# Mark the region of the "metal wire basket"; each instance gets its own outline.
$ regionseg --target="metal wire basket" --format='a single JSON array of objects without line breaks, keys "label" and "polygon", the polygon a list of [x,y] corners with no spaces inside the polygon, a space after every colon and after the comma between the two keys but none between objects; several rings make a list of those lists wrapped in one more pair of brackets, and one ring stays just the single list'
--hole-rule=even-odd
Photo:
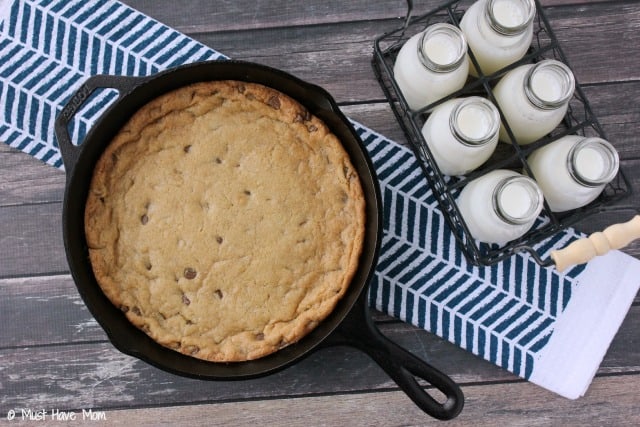
[{"label": "metal wire basket", "polygon": [[[574,134],[607,139],[577,79],[574,94],[563,122],[549,134],[530,145],[522,146],[515,143],[507,144],[501,143],[492,157],[479,168],[464,176],[446,176],[440,172],[421,132],[422,126],[435,106],[452,98],[475,95],[484,96],[496,104],[492,88],[502,75],[521,64],[538,62],[543,59],[557,59],[571,68],[562,50],[539,1],[535,0],[537,12],[534,21],[534,35],[531,47],[522,59],[489,75],[480,74],[478,78],[469,78],[462,89],[417,111],[411,111],[393,77],[393,64],[400,48],[410,37],[435,23],[444,22],[457,26],[472,0],[452,0],[423,15],[411,17],[412,2],[408,0],[408,12],[403,26],[382,35],[375,40],[372,63],[375,74],[406,137],[426,177],[452,232],[468,260],[474,265],[491,265],[523,250],[530,252],[538,262],[546,265],[534,248],[536,244],[592,214],[616,208],[612,206],[631,194],[631,186],[621,167],[617,175],[597,199],[582,208],[560,213],[552,212],[546,202],[538,219],[530,231],[520,238],[501,246],[482,243],[472,237],[456,204],[456,196],[468,182],[495,169],[501,168],[517,170],[532,175],[526,160],[529,153],[565,135]],[[501,117],[508,134],[513,135],[500,110]],[[470,60],[479,69],[473,54],[469,52]]]}]

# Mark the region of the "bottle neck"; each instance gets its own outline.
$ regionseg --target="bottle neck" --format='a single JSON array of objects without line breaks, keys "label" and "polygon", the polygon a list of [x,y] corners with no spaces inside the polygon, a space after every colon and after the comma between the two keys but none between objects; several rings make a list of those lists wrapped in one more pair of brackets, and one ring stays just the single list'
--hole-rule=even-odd
[{"label": "bottle neck", "polygon": [[542,209],[543,195],[540,189],[534,180],[528,177],[521,175],[507,176],[499,182],[494,191],[492,197],[493,208],[498,217],[506,223],[512,225],[520,225],[532,222],[538,215]]},{"label": "bottle neck", "polygon": [[417,48],[418,53],[418,57],[423,66],[432,71],[443,73],[452,71],[458,68],[466,58],[467,48],[466,40],[460,29],[452,25],[444,23],[430,25],[420,36]]},{"label": "bottle neck", "polygon": [[613,146],[604,139],[594,137],[592,138],[586,138],[577,143],[570,150],[567,159],[567,167],[572,178],[578,183],[586,187],[598,187],[611,181],[618,172],[619,166],[619,157],[617,152]]},{"label": "bottle neck", "polygon": [[536,12],[536,8],[534,0],[487,0],[485,4],[484,15],[490,27],[499,34],[507,36],[515,36],[523,33],[531,25]]},{"label": "bottle neck", "polygon": [[556,60],[544,60],[530,67],[525,76],[524,83],[524,91],[527,98],[535,107],[545,110],[551,110],[559,108],[565,105],[573,95],[575,88],[575,81],[573,73],[566,64]]},{"label": "bottle neck", "polygon": [[467,98],[461,99],[453,109],[449,117],[449,127],[454,137],[461,143],[466,146],[475,147],[486,145],[496,139],[500,128],[500,115],[495,105],[485,98],[477,96],[472,96]]}]

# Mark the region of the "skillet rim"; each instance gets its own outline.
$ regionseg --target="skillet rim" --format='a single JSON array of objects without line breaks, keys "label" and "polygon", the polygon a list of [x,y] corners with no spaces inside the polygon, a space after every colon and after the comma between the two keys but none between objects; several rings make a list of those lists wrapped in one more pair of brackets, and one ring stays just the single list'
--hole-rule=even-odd
[{"label": "skillet rim", "polygon": [[[366,298],[359,298],[368,288],[377,261],[382,232],[382,211],[380,189],[371,160],[361,139],[347,118],[343,115],[332,96],[325,90],[278,69],[251,62],[232,60],[216,60],[184,65],[145,77],[129,77],[129,86],[114,76],[94,76],[101,80],[99,87],[108,87],[109,83],[115,81],[121,95],[98,119],[89,131],[80,146],[71,148],[60,144],[67,175],[63,208],[63,237],[69,266],[76,286],[85,304],[117,349],[162,369],[179,375],[208,379],[241,379],[269,374],[292,364],[319,347],[334,330],[338,328],[351,311],[360,309],[359,305],[366,304]],[[340,139],[358,173],[364,190],[367,216],[363,249],[356,273],[344,296],[319,326],[297,342],[264,357],[249,361],[225,363],[207,361],[182,354],[158,344],[130,322],[104,295],[96,282],[87,256],[88,252],[84,232],[84,205],[89,184],[78,181],[89,181],[95,163],[114,134],[135,111],[154,98],[173,89],[198,81],[228,79],[260,83],[278,90],[297,100],[313,114],[321,118]],[[56,136],[66,122],[65,107],[56,122]]]}]

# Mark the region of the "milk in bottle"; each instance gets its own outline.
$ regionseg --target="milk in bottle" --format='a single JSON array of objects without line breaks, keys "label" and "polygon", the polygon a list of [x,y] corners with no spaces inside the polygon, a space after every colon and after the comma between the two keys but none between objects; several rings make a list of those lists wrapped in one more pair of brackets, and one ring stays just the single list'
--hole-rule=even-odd
[{"label": "milk in bottle", "polygon": [[402,46],[396,58],[393,69],[395,81],[411,109],[418,110],[462,88],[468,76],[467,44],[462,33],[457,27],[444,23],[439,23],[430,26],[424,31],[413,36]]},{"label": "milk in bottle", "polygon": [[457,199],[457,206],[471,234],[474,238],[483,242],[503,245],[508,242],[523,236],[533,225],[543,206],[543,197],[540,189],[534,180],[511,170],[497,169],[473,180],[464,187]]},{"label": "milk in bottle", "polygon": [[605,140],[597,137],[588,138],[576,135],[567,135],[531,153],[527,160],[534,177],[538,183],[551,210],[557,212],[565,211],[581,207],[593,201],[603,190],[606,184],[612,180],[618,172],[619,164],[619,157],[613,146]]},{"label": "milk in bottle", "polygon": [[[494,96],[518,144],[530,144],[552,131],[563,119],[567,111],[569,101],[573,94],[575,87],[575,80],[572,72],[565,64],[557,60],[547,59],[534,64],[525,64],[510,71],[501,78],[493,90]],[[500,140],[507,142],[511,141],[503,123],[500,130]]]},{"label": "milk in bottle", "polygon": [[[531,44],[533,32],[533,20],[536,10],[534,0],[478,0],[468,8],[459,24],[466,38],[468,45],[480,67],[483,74],[488,75],[522,58]],[[478,72],[470,60],[470,74],[478,77]]]},{"label": "milk in bottle", "polygon": [[498,141],[498,132],[500,125],[500,117],[497,108],[487,99],[477,96],[473,96],[465,98],[455,98],[447,101],[435,107],[423,126],[422,133],[432,155],[438,167],[443,174],[450,175],[460,175],[465,174],[477,168],[489,158],[495,149]]}]

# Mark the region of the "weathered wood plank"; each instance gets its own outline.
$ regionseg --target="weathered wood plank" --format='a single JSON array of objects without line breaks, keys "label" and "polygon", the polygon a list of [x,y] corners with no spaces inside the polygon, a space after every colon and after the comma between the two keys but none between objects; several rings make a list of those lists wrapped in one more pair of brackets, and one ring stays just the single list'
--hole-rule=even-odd
[{"label": "weathered wood plank", "polygon": [[[179,9],[170,1],[138,0],[127,0],[123,2],[183,32],[190,33],[218,32],[240,30],[252,30],[285,26],[289,27],[298,26],[323,25],[339,22],[353,22],[394,18],[402,18],[407,14],[407,0],[356,0],[348,2],[333,0],[321,2],[311,2],[292,8],[287,0],[221,1],[213,2],[183,1]],[[594,3],[619,3],[619,0],[540,0],[544,8],[563,6],[580,7]],[[446,0],[413,0],[413,15],[425,13],[444,4]],[[471,0],[461,0],[462,5],[470,4]]]},{"label": "weathered wood plank", "polygon": [[585,94],[608,139],[613,143],[622,159],[640,159],[640,135],[637,130],[640,122],[640,104],[638,100],[640,93],[640,81],[612,84],[588,85],[584,87]]},{"label": "weathered wood plank", "polygon": [[[53,405],[61,408],[165,405],[264,398],[279,398],[334,393],[348,393],[360,391],[394,389],[396,385],[365,354],[347,347],[338,347],[323,349],[285,370],[269,376],[253,380],[212,382],[188,379],[168,374],[132,357],[122,354],[107,342],[91,342],[71,345],[24,346],[0,350],[0,389],[5,395],[0,408],[24,405],[34,406]],[[470,384],[520,381],[514,375],[426,332],[400,322],[381,323],[381,331],[397,343],[440,369],[466,388]],[[640,349],[636,344],[636,327],[640,322],[640,306],[633,306],[601,365],[599,374],[640,373]],[[95,338],[95,331],[78,331],[78,336]],[[44,327],[43,334],[51,331],[56,332],[57,327]]]},{"label": "weathered wood plank", "polygon": [[[596,4],[577,7],[570,6],[550,9],[547,14],[558,40],[572,67],[578,81],[583,84],[605,81],[639,80],[640,76],[636,61],[637,50],[640,43],[640,5],[636,2],[617,2],[613,4]],[[590,31],[596,21],[598,31]]]},{"label": "weathered wood plank", "polygon": [[[279,68],[326,87],[341,102],[361,102],[373,99],[383,99],[382,93],[376,84],[369,62],[372,55],[373,41],[377,36],[398,27],[397,21],[384,20],[373,22],[369,21],[294,28],[273,28],[255,31],[192,34],[200,41],[234,58],[259,62]],[[632,64],[640,32],[634,30],[640,26],[640,3],[616,3],[615,6],[599,4],[588,5],[580,8],[580,15],[575,14],[576,9],[571,7],[554,8],[550,13],[549,18],[559,40],[581,84],[640,80],[640,70]],[[598,32],[586,31],[583,27],[598,19]],[[308,40],[321,40],[322,43],[309,44]],[[613,58],[609,52],[619,52]]]},{"label": "weathered wood plank", "polygon": [[[245,402],[114,411],[105,411],[110,426],[127,425],[149,426],[205,423],[210,426],[240,425],[280,426],[284,425],[305,427],[311,425],[387,426],[394,425],[429,426],[444,425],[439,421],[431,419],[418,409],[401,391],[323,396],[250,402]],[[463,411],[457,418],[446,423],[447,426],[574,426],[597,425],[634,426],[640,425],[637,396],[640,391],[640,376],[598,377],[585,397],[574,401],[562,398],[528,383],[519,383],[465,386],[466,402]]]},{"label": "weathered wood plank", "polygon": [[[107,343],[94,343],[84,345],[29,347],[0,351],[0,382],[4,396],[0,401],[0,410],[27,405],[32,407],[53,406],[68,409],[82,407],[111,407],[185,404],[203,402],[285,397],[342,392],[394,389],[395,385],[380,368],[359,351],[343,347],[330,348],[314,353],[305,359],[285,370],[263,378],[239,381],[205,381],[179,377],[162,371],[132,357],[122,354]],[[487,363],[487,371],[493,370],[492,380],[515,380],[513,375]],[[455,368],[457,380],[479,377],[472,369]],[[447,343],[440,344],[451,347],[452,353],[464,358],[475,359],[471,356]],[[442,365],[449,365],[449,360],[432,360],[433,364],[446,371]]]},{"label": "weathered wood plank", "polygon": [[[217,32],[239,30],[253,30],[285,26],[305,26],[386,18],[405,15],[406,11],[406,0],[361,0],[346,2],[331,1],[325,2],[308,2],[292,8],[287,0],[228,1],[206,2],[191,1],[183,2],[178,10],[170,1],[160,4],[152,0],[124,0],[127,4],[181,31],[189,33]],[[442,3],[440,0],[424,0],[417,3],[416,8],[425,11]]]},{"label": "weathered wood plank", "polygon": [[0,207],[0,277],[9,277],[19,275],[30,275],[47,274],[63,272],[68,270],[62,237],[62,223],[61,219],[62,207],[62,202],[40,204],[8,206]]},{"label": "weathered wood plank", "polygon": [[32,347],[32,346],[80,342],[105,341],[107,337],[86,307],[80,296],[70,275],[58,275],[56,276],[26,277],[0,280],[0,324],[4,326],[0,336],[0,348]]},{"label": "weathered wood plank", "polygon": [[0,152],[0,162],[3,166],[0,170],[0,206],[34,203],[41,203],[62,200],[64,191],[65,176],[63,172],[51,167],[36,159],[9,147],[5,146],[8,150]]}]

